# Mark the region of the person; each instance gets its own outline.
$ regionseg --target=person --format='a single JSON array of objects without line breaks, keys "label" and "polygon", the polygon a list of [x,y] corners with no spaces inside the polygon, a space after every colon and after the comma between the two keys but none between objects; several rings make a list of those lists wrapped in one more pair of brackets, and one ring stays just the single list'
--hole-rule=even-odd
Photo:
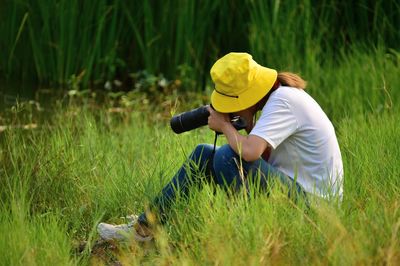
[{"label": "person", "polygon": [[[273,181],[277,180],[297,195],[302,195],[307,198],[309,194],[324,198],[333,196],[342,197],[343,170],[341,154],[333,125],[316,101],[304,91],[307,83],[297,75],[289,72],[280,72],[263,66],[254,61],[251,55],[246,53],[229,53],[215,62],[210,71],[215,87],[211,95],[211,104],[213,108],[209,107],[208,125],[210,129],[225,134],[228,144],[215,148],[211,145],[203,144],[198,145],[172,179],[162,190],[151,205],[152,212],[145,212],[138,216],[130,217],[130,223],[119,225],[100,223],[98,227],[99,236],[106,240],[126,238],[132,236],[139,241],[147,241],[152,239],[152,225],[155,219],[151,214],[155,213],[161,223],[165,222],[168,218],[171,207],[178,194],[187,196],[193,187],[199,185],[205,180],[230,190],[237,191],[248,186],[249,182],[258,182],[258,187],[265,191]],[[241,135],[232,125],[229,114],[238,115],[247,120],[246,135]],[[257,112],[261,111],[259,118],[255,119]]]}]

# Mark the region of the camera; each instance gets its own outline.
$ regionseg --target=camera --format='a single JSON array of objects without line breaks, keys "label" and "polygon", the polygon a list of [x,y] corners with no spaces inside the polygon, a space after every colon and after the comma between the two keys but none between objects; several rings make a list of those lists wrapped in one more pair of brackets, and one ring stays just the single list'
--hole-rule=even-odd
[{"label": "camera", "polygon": [[[173,131],[178,134],[195,129],[208,124],[208,120],[209,112],[206,105],[180,114],[179,114],[171,118],[170,125]],[[231,116],[231,122],[234,127],[238,130],[245,129],[247,125],[245,120],[239,116]]]}]

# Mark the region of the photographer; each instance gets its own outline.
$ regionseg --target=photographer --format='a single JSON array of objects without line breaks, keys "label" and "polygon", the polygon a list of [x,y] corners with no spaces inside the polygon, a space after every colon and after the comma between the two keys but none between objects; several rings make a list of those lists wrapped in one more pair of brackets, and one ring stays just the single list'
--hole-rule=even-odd
[{"label": "photographer", "polygon": [[[341,156],[333,125],[315,100],[304,91],[306,82],[294,73],[281,73],[257,64],[248,53],[229,53],[217,61],[212,67],[210,73],[215,86],[211,99],[212,108],[208,107],[208,125],[210,129],[225,134],[228,144],[216,148],[211,145],[198,145],[184,164],[151,205],[151,211],[132,218],[130,224],[114,225],[102,223],[98,224],[98,232],[103,239],[125,239],[132,234],[136,240],[145,241],[152,239],[151,228],[154,212],[161,223],[168,218],[169,209],[177,194],[188,195],[192,187],[201,184],[203,179],[231,190],[236,191],[250,183],[258,182],[260,188],[265,191],[275,180],[289,188],[289,197],[294,198],[300,194],[307,201],[308,193],[325,198],[342,195],[343,168]],[[230,115],[238,115],[247,121],[247,136],[240,135],[231,122]],[[258,111],[262,111],[260,116],[255,122],[255,116]]]}]

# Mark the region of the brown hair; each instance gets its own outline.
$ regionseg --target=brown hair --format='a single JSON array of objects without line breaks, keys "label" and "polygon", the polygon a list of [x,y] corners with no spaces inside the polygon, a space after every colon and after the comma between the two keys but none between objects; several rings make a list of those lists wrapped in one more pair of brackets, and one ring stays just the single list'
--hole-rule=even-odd
[{"label": "brown hair", "polygon": [[281,85],[293,87],[301,89],[305,89],[307,84],[307,82],[301,78],[301,77],[296,74],[289,72],[279,72],[277,78]]},{"label": "brown hair", "polygon": [[307,84],[308,83],[299,76],[299,75],[289,72],[279,72],[277,76],[277,80],[269,92],[256,104],[257,106],[257,110],[261,110],[267,101],[272,92],[279,88],[279,85],[288,86],[300,89],[305,89]]}]

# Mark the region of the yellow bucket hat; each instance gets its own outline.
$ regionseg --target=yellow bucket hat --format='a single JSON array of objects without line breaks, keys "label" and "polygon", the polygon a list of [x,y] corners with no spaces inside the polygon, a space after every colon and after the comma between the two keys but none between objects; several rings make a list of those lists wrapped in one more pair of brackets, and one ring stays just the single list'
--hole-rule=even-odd
[{"label": "yellow bucket hat", "polygon": [[246,53],[229,53],[215,62],[210,71],[211,77],[215,85],[215,88],[211,95],[211,103],[215,110],[222,113],[230,113],[240,111],[251,107],[264,97],[270,90],[273,86],[277,78],[277,70],[267,68],[260,65],[253,60],[251,55]]}]

